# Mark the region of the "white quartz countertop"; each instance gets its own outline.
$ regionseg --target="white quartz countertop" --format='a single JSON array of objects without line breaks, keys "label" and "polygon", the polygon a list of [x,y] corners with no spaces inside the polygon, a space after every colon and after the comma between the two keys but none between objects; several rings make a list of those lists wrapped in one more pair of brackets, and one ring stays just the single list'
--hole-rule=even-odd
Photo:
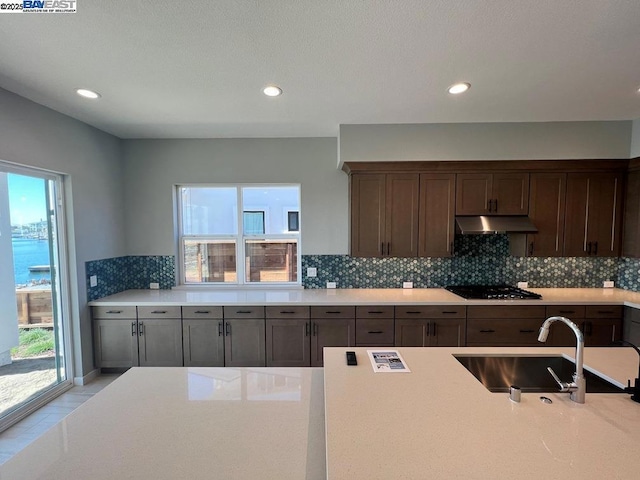
[{"label": "white quartz countertop", "polygon": [[99,480],[132,479],[140,480],[213,479],[237,480],[260,479],[320,480],[326,477],[323,387],[322,368],[150,368],[132,368],[0,467],[0,478],[4,480]]},{"label": "white quartz countertop", "polygon": [[[523,393],[521,403],[510,402],[507,393],[491,393],[453,357],[453,353],[519,353],[540,355],[564,353],[573,358],[573,348],[398,348],[412,372],[394,374],[374,373],[364,348],[327,348],[324,354],[328,478],[332,480],[415,479],[638,479],[638,446],[640,442],[640,404],[631,401],[628,394],[586,394],[586,404],[571,402],[567,393]],[[625,385],[628,378],[634,379],[638,372],[638,356],[631,348],[586,348],[584,364]],[[359,364],[354,367],[345,365],[345,350],[356,350]],[[551,399],[553,404],[541,403],[541,394]]]},{"label": "white quartz countertop", "polygon": [[312,305],[430,305],[529,305],[550,304],[619,304],[640,308],[640,293],[619,289],[589,288],[552,288],[528,289],[542,295],[542,300],[466,300],[442,288],[418,289],[257,289],[235,289],[175,288],[171,290],[129,290],[90,302],[89,306],[173,306],[196,305],[200,306],[265,305],[285,305],[289,304]]}]

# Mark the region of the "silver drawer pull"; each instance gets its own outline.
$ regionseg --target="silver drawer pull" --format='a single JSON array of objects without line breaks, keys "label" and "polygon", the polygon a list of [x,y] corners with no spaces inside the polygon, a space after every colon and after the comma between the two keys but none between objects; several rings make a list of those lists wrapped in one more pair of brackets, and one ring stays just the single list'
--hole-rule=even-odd
[{"label": "silver drawer pull", "polygon": [[155,314],[166,314],[167,312],[168,311],[163,311],[155,310],[157,311],[153,311],[150,313]]},{"label": "silver drawer pull", "polygon": [[211,311],[205,310],[207,311],[203,310],[198,310],[193,313],[198,314],[209,314],[210,312]]},{"label": "silver drawer pull", "polygon": [[105,313],[110,314],[119,314],[123,312],[120,310],[110,310]]},{"label": "silver drawer pull", "polygon": [[236,311],[237,314],[247,314],[254,313],[250,310],[239,310],[241,311]]}]

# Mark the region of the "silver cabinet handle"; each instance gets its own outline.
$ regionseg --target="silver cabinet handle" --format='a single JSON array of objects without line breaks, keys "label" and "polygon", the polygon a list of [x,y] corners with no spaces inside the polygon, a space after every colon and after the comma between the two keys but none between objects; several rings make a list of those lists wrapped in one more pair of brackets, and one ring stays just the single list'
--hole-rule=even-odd
[{"label": "silver cabinet handle", "polygon": [[224,322],[220,321],[218,323],[218,335],[221,336],[223,335],[223,323]]},{"label": "silver cabinet handle", "polygon": [[138,326],[139,326],[138,330],[138,334],[139,336],[143,336],[144,332],[144,325],[142,321],[140,321]]},{"label": "silver cabinet handle", "polygon": [[136,334],[136,323],[135,321],[131,323],[131,332],[132,336],[135,336]]},{"label": "silver cabinet handle", "polygon": [[167,312],[168,311],[164,311],[157,310],[155,311],[150,312],[153,314],[166,314]]},{"label": "silver cabinet handle", "polygon": [[[193,313],[197,314],[208,314],[211,312],[208,310],[198,310]],[[156,313],[155,311],[154,313]]]},{"label": "silver cabinet handle", "polygon": [[110,314],[119,314],[123,312],[120,310],[110,310],[105,313]]}]

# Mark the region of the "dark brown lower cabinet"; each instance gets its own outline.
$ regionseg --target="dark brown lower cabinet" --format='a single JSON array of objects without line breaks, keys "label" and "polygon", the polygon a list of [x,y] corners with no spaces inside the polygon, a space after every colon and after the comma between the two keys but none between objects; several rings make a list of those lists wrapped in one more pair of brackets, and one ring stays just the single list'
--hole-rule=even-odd
[{"label": "dark brown lower cabinet", "polygon": [[537,340],[540,327],[545,319],[545,306],[523,306],[468,306],[467,311],[467,346],[541,346],[544,345]]},{"label": "dark brown lower cabinet", "polygon": [[308,319],[266,319],[266,365],[269,367],[302,367],[311,365],[311,321]]},{"label": "dark brown lower cabinet", "polygon": [[[597,305],[583,306],[551,306],[547,307],[548,316],[558,315],[565,316],[579,326],[584,336],[585,346],[609,346],[615,341],[621,340],[623,335],[622,328],[623,307],[618,305]],[[576,335],[566,324],[555,322],[551,328],[550,335],[550,345],[557,346],[576,346]]]},{"label": "dark brown lower cabinet", "polygon": [[395,346],[464,346],[466,339],[466,307],[460,306],[404,306],[396,308],[395,333]]},{"label": "dark brown lower cabinet", "polygon": [[335,319],[312,319],[311,324],[312,328],[311,345],[311,366],[315,367],[319,367],[323,366],[323,347],[341,346],[348,347],[355,345],[355,318],[337,318]]},{"label": "dark brown lower cabinet", "polygon": [[265,319],[225,319],[224,327],[225,349],[225,366],[230,367],[245,367],[250,366],[257,367],[266,365],[265,342]]}]

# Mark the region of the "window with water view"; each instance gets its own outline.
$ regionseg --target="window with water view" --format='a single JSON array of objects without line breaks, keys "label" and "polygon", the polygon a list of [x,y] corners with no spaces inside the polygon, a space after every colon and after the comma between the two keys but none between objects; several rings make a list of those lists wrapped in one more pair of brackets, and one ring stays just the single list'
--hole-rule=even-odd
[{"label": "window with water view", "polygon": [[299,284],[300,200],[300,185],[238,186],[178,186],[180,220],[180,238],[181,280],[184,284]]}]

